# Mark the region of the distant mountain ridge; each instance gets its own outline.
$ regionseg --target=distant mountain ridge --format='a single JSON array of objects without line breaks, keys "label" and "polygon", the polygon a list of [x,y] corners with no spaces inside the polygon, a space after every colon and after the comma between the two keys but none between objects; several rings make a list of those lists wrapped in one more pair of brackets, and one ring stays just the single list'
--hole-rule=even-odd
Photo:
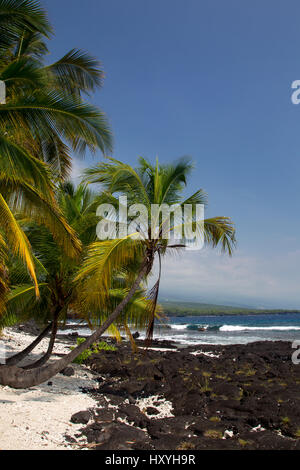
[{"label": "distant mountain ridge", "polygon": [[237,307],[224,305],[211,304],[196,302],[165,301],[159,301],[162,306],[165,314],[169,316],[183,316],[218,315],[246,315],[277,314],[300,313],[300,310],[280,309],[261,309]]}]

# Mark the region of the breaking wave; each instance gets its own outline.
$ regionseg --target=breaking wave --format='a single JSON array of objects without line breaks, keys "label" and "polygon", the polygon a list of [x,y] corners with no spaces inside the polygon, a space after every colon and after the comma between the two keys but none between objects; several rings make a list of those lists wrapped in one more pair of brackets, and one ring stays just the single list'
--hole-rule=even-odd
[{"label": "breaking wave", "polygon": [[254,331],[298,331],[300,330],[300,326],[252,326],[230,325],[226,324],[222,325],[215,325],[211,326],[198,324],[172,324],[168,325],[171,329],[178,330],[204,331],[216,331],[231,332]]},{"label": "breaking wave", "polygon": [[252,327],[248,326],[228,325],[224,325],[220,327],[220,331],[234,332],[235,331],[257,331],[261,330],[263,331],[267,330],[272,331],[270,330],[277,331],[293,331],[300,330],[300,326],[267,326],[269,327],[263,326],[256,326]]}]

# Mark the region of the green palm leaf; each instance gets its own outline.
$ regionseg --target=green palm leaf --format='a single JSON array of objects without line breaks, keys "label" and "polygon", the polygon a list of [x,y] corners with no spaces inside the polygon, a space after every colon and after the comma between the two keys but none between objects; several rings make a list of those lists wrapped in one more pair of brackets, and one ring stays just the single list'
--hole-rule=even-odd
[{"label": "green palm leaf", "polygon": [[42,191],[45,196],[50,195],[49,191],[53,190],[53,185],[51,181],[51,173],[49,167],[43,162],[32,155],[24,148],[14,142],[10,139],[0,134],[0,173],[4,179],[6,174],[9,180],[25,180],[34,185],[36,189]]},{"label": "green palm leaf", "polygon": [[19,36],[23,30],[28,30],[33,32],[37,31],[47,37],[51,34],[52,28],[48,20],[45,10],[41,7],[40,2],[33,0],[0,0],[0,52],[18,41]]},{"label": "green palm leaf", "polygon": [[93,91],[101,86],[103,82],[104,74],[99,61],[83,51],[77,49],[73,49],[66,54],[66,55],[56,62],[45,69],[48,73],[52,74],[57,83],[57,87],[65,90],[70,93],[87,92]]},{"label": "green palm leaf", "polygon": [[[99,147],[104,153],[112,148],[111,133],[105,115],[97,108],[87,103],[82,102],[79,98],[67,97],[64,94],[55,92],[47,93],[36,93],[22,97],[17,97],[7,104],[0,107],[0,127],[4,128],[8,126],[15,128],[21,126],[31,130],[34,135],[40,135],[44,131],[46,136],[51,136],[50,129],[57,134],[70,143],[75,151],[83,152],[87,146],[94,152]],[[46,123],[46,127],[42,128],[41,123]]]},{"label": "green palm leaf", "polygon": [[35,292],[37,296],[39,295],[38,284],[35,271],[34,262],[32,256],[30,245],[27,238],[25,234],[21,228],[3,197],[0,192],[0,216],[1,224],[4,229],[10,246],[13,252],[22,259],[27,267],[30,274],[34,282],[35,286]]}]

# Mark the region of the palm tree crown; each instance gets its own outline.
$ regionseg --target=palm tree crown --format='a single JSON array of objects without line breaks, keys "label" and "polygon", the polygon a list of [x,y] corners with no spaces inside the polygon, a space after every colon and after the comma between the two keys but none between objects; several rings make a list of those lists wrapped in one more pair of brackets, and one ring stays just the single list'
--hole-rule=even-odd
[{"label": "palm tree crown", "polygon": [[[206,204],[207,200],[205,193],[201,188],[188,198],[181,196],[187,184],[187,179],[193,167],[189,159],[183,158],[174,164],[162,165],[157,161],[154,167],[146,159],[140,158],[138,167],[134,168],[129,165],[111,158],[108,162],[102,163],[93,168],[86,171],[85,180],[91,183],[100,183],[104,191],[103,200],[117,207],[118,203],[117,195],[127,196],[128,205],[143,204],[150,212],[153,205],[163,206],[161,204],[176,205],[183,207],[188,204],[194,207],[198,204]],[[88,254],[76,279],[81,285],[81,290],[84,304],[96,309],[104,306],[106,302],[106,294],[110,286],[111,279],[119,272],[126,269],[129,264],[136,263],[146,266],[145,273],[145,280],[151,272],[157,255],[160,266],[158,280],[150,293],[150,297],[153,301],[153,319],[159,291],[161,268],[161,257],[173,250],[179,250],[186,247],[186,243],[176,244],[171,239],[164,238],[163,229],[165,221],[160,219],[154,237],[150,229],[150,224],[144,229],[139,226],[134,232],[122,237],[101,241],[97,241],[90,246]],[[235,232],[232,221],[226,217],[215,217],[204,220],[202,225],[203,237],[206,244],[214,248],[220,246],[222,250],[231,255],[235,242]],[[193,210],[190,224],[195,223],[196,214]],[[174,220],[169,226],[169,231],[173,232],[175,228]],[[149,337],[153,331],[153,320],[149,328]],[[180,221],[183,229],[186,222]]]},{"label": "palm tree crown", "polygon": [[103,83],[103,73],[100,63],[83,51],[73,49],[61,59],[50,65],[45,65],[45,55],[48,51],[45,41],[50,36],[52,29],[45,12],[37,0],[0,0],[0,80],[4,82],[6,87],[6,104],[0,105],[0,261],[2,275],[0,279],[0,314],[4,309],[4,301],[8,288],[5,264],[5,257],[8,250],[20,257],[25,264],[35,285],[36,296],[39,294],[36,272],[29,241],[14,215],[19,212],[24,216],[46,226],[68,254],[73,257],[78,256],[81,248],[75,233],[63,216],[55,197],[55,187],[71,173],[71,151],[83,153],[87,147],[92,151],[99,149],[104,153],[112,149],[112,139],[110,129],[103,112],[83,99],[83,95],[93,91]]}]

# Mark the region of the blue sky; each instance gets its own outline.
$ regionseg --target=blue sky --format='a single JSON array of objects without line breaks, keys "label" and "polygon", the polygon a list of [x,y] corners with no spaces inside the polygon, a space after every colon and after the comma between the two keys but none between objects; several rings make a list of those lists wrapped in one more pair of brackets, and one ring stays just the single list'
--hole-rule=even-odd
[{"label": "blue sky", "polygon": [[[238,0],[110,0],[43,0],[56,31],[50,45],[53,61],[73,47],[86,49],[101,60],[106,74],[105,85],[93,99],[109,116],[115,139],[114,156],[134,165],[139,155],[169,161],[188,154],[194,159],[196,168],[190,182],[191,193],[202,186],[209,194],[208,215],[227,215],[233,217],[237,230],[238,247],[232,260],[208,250],[165,262],[162,295],[167,298],[269,307],[300,308],[299,184],[300,162],[300,107],[291,103],[291,83],[300,78],[300,5],[298,1],[275,2],[270,0],[245,2]],[[84,161],[75,161],[74,174],[92,162],[89,155]],[[99,153],[93,161],[102,158]]]}]

